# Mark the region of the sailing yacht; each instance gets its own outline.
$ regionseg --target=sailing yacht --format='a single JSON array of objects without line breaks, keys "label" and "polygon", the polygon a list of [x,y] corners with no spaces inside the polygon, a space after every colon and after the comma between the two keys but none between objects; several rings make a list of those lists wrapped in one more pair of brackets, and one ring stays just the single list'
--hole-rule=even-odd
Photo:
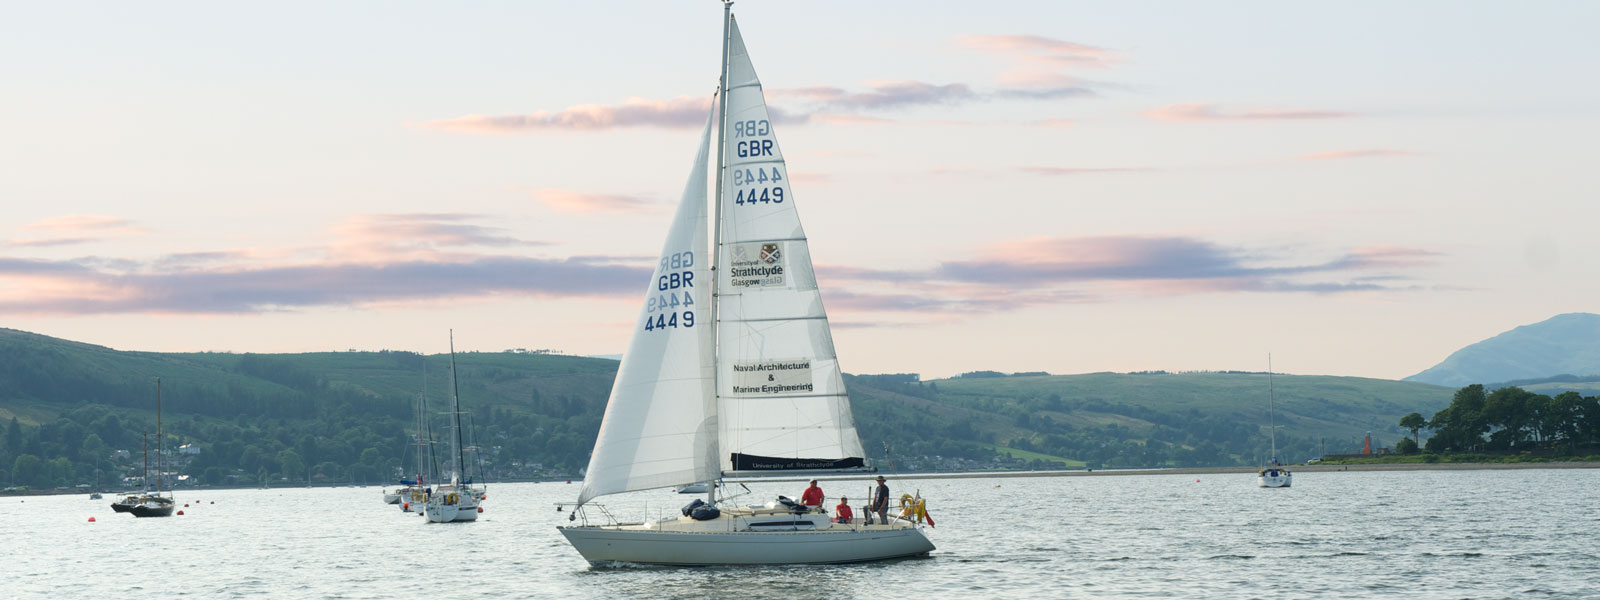
[{"label": "sailing yacht", "polygon": [[417,448],[417,468],[414,480],[400,480],[401,487],[384,491],[384,501],[388,504],[398,504],[403,512],[413,512],[413,505],[419,513],[424,502],[425,478],[427,440],[424,436],[424,427],[427,387],[426,365],[424,361],[423,378],[423,387],[416,404],[416,428],[412,445]]},{"label": "sailing yacht", "polygon": [[111,508],[118,513],[128,512],[141,502],[141,498],[149,492],[148,444],[148,432],[144,432],[141,443],[142,463],[143,469],[141,479],[142,491],[138,494],[129,494],[111,504]]},{"label": "sailing yacht", "polygon": [[[717,483],[725,476],[869,471],[852,414],[787,171],[757,77],[729,4],[725,2],[722,72],[716,109],[703,130],[698,153],[616,378],[571,520],[584,519],[584,524],[558,528],[586,561],[681,565],[849,563],[927,554],[935,548],[916,523],[892,517],[887,524],[835,523],[819,509],[777,502],[749,507],[717,502]],[[681,517],[631,523],[589,524],[584,507],[598,497],[630,491],[689,485],[710,481],[707,499],[683,510]],[[707,219],[707,168],[713,122],[717,124],[717,189]],[[714,256],[707,256],[708,220],[715,220]]]},{"label": "sailing yacht", "polygon": [[452,471],[449,483],[435,488],[426,497],[423,508],[425,517],[431,522],[452,522],[475,521],[480,511],[481,489],[472,487],[466,477],[464,454],[461,431],[461,414],[452,332],[451,337],[451,370],[453,391],[452,432]]},{"label": "sailing yacht", "polygon": [[171,493],[162,494],[162,481],[164,477],[164,461],[163,457],[164,439],[161,416],[161,380],[157,377],[157,466],[154,492],[142,495],[135,504],[128,507],[127,511],[137,517],[166,517],[172,515],[175,505],[175,501]]},{"label": "sailing yacht", "polygon": [[1271,359],[1269,354],[1269,367],[1268,371],[1269,383],[1269,425],[1271,444],[1271,460],[1270,465],[1262,469],[1258,474],[1258,487],[1269,488],[1282,488],[1291,487],[1292,479],[1292,474],[1279,463],[1276,451],[1275,431],[1276,433],[1274,404],[1275,392],[1272,382],[1272,374]]},{"label": "sailing yacht", "polygon": [[94,500],[99,500],[103,498],[101,480],[101,474],[98,457],[97,456],[96,465],[96,477],[94,491],[90,494],[89,499]]}]

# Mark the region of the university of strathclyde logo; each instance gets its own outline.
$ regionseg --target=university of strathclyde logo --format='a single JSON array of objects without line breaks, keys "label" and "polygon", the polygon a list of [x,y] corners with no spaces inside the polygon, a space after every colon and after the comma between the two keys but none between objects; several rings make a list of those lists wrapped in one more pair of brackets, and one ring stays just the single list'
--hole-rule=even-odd
[{"label": "university of strathclyde logo", "polygon": [[781,258],[778,244],[763,244],[760,253],[761,260],[768,264],[773,264],[778,262]]}]

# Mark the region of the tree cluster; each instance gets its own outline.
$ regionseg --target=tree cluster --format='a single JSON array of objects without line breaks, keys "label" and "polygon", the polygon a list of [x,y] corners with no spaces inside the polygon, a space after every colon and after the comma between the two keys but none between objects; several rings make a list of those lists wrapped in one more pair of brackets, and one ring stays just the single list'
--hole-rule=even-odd
[{"label": "tree cluster", "polygon": [[1439,453],[1528,451],[1538,449],[1574,451],[1579,448],[1600,445],[1600,396],[1585,397],[1576,392],[1568,391],[1554,397],[1530,392],[1517,387],[1503,387],[1487,393],[1483,385],[1475,384],[1460,389],[1454,394],[1451,405],[1424,422],[1419,414],[1407,415],[1399,424],[1415,433],[1425,427],[1433,433],[1425,445],[1426,451]]}]

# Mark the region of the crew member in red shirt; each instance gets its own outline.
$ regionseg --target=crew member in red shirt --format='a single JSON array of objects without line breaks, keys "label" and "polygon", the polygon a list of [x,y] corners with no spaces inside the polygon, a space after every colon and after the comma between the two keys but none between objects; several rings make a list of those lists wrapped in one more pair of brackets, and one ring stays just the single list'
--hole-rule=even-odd
[{"label": "crew member in red shirt", "polygon": [[840,503],[836,507],[836,522],[847,524],[851,522],[853,517],[853,513],[848,503],[848,498],[841,497]]},{"label": "crew member in red shirt", "polygon": [[803,493],[801,499],[801,504],[807,506],[821,507],[824,500],[824,495],[818,484],[817,480],[811,480],[810,485]]}]

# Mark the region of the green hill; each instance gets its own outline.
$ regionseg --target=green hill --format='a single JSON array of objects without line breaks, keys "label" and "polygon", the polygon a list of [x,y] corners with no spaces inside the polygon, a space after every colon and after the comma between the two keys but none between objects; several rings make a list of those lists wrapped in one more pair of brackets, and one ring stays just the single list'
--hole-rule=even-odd
[{"label": "green hill", "polygon": [[[448,355],[425,356],[407,352],[346,352],[287,354],[176,353],[127,352],[0,328],[0,420],[7,424],[0,447],[0,481],[91,482],[97,464],[112,477],[137,474],[142,433],[155,431],[156,378],[160,376],[168,445],[194,442],[203,452],[180,470],[214,484],[261,480],[388,481],[394,479],[411,439],[416,399],[423,392],[425,362],[431,418],[436,431],[444,431],[440,413],[449,397]],[[534,354],[473,352],[457,355],[463,409],[471,413],[472,434],[486,449],[491,475],[532,477],[574,473],[586,463],[617,363],[609,360]],[[24,454],[43,460],[42,467],[15,464]],[[132,454],[111,460],[116,449]]]},{"label": "green hill", "polygon": [[[946,438],[975,440],[1110,466],[1187,466],[1254,463],[1269,456],[1266,373],[1236,372],[995,376],[987,373],[934,381],[892,383],[881,376],[855,377],[850,383],[858,414],[890,391],[906,396],[922,392],[924,405],[911,412],[927,411],[951,422]],[[1329,453],[1359,450],[1362,437],[1370,431],[1380,443],[1397,439],[1403,434],[1396,422],[1411,411],[1430,415],[1448,405],[1454,389],[1418,383],[1348,377],[1275,375],[1279,457],[1298,461],[1320,455],[1325,443]],[[876,415],[884,421],[862,425],[864,435],[906,416]]]},{"label": "green hill", "polygon": [[[177,470],[203,483],[387,481],[402,472],[425,371],[431,412],[438,413],[448,397],[448,356],[386,351],[285,354],[163,353],[121,351],[13,330],[0,332],[0,482],[50,486],[92,482],[97,467],[107,480],[137,473],[142,432],[154,430],[155,378],[161,376],[169,446],[192,442],[202,453],[178,461]],[[1042,466],[1136,467],[1253,464],[1267,456],[1266,376],[1239,372],[1003,376],[995,372],[927,382],[914,375],[847,375],[857,426],[870,457],[882,468],[917,470]],[[613,360],[541,354],[472,352],[457,355],[462,403],[491,477],[574,477],[587,462],[617,365]],[[1384,441],[1399,438],[1398,417],[1414,411],[1429,415],[1448,404],[1453,390],[1425,384],[1343,377],[1276,376],[1280,457],[1296,461],[1320,454],[1323,441],[1330,452],[1349,451],[1368,430]],[[442,417],[431,416],[436,431],[443,431]]]}]

